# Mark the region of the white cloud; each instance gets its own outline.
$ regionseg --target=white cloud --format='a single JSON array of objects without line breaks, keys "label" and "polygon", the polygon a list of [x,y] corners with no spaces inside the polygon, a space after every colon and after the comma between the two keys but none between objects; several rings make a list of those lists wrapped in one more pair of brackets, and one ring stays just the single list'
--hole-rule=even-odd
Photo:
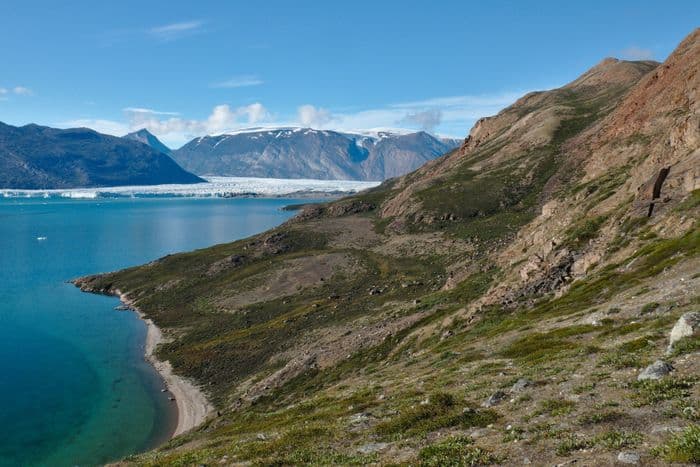
[{"label": "white cloud", "polygon": [[457,96],[439,97],[416,101],[411,101],[402,103],[394,104],[390,107],[403,108],[437,107],[442,108],[446,107],[453,108],[470,108],[481,109],[486,108],[501,107],[512,103],[528,91],[521,92],[512,92],[489,95],[463,95]]},{"label": "white cloud", "polygon": [[629,60],[652,60],[654,57],[654,53],[651,49],[643,48],[635,46],[631,46],[621,51],[622,58]]},{"label": "white cloud", "polygon": [[22,86],[17,86],[12,89],[14,94],[19,95],[27,95],[25,96],[33,95],[33,91],[30,89],[26,87]]},{"label": "white cloud", "polygon": [[223,132],[257,124],[271,119],[271,113],[260,103],[254,103],[249,105],[233,108],[228,105],[219,105],[214,107],[210,115],[202,120],[180,118],[176,112],[165,112],[139,107],[128,107],[123,110],[126,118],[126,122],[103,119],[76,119],[58,123],[58,127],[89,127],[99,132],[118,136],[122,136],[130,132],[145,128],[160,138],[167,144],[177,147],[195,137],[204,135],[219,134]]},{"label": "white cloud", "polygon": [[259,78],[255,75],[242,75],[240,76],[235,76],[228,80],[212,84],[211,87],[216,88],[235,88],[255,86],[260,85],[265,82]]},{"label": "white cloud", "polygon": [[328,110],[322,108],[318,108],[309,104],[298,107],[297,112],[297,117],[302,126],[313,127],[320,127],[330,122],[333,118]]},{"label": "white cloud", "polygon": [[422,100],[390,104],[381,108],[367,109],[351,112],[332,112],[308,104],[299,108],[296,123],[305,126],[346,131],[375,128],[388,128],[406,125],[409,129],[435,131],[462,137],[466,134],[477,119],[486,116],[495,114],[503,108],[512,103],[528,91],[486,95],[469,95],[438,97]]},{"label": "white cloud", "polygon": [[130,113],[141,113],[157,115],[166,115],[175,116],[180,115],[179,112],[169,112],[159,111],[147,108],[133,107],[127,107],[121,110],[125,112]]},{"label": "white cloud", "polygon": [[149,29],[147,32],[158,39],[165,41],[174,40],[187,35],[195,33],[201,30],[204,22],[200,20],[194,20],[192,21],[180,22],[154,27]]},{"label": "white cloud", "polygon": [[437,126],[439,126],[442,120],[442,111],[438,109],[430,109],[426,110],[407,114],[402,121],[410,125],[418,125],[421,129],[432,132]]},{"label": "white cloud", "polygon": [[25,96],[31,96],[35,93],[29,88],[24,86],[14,86],[16,87],[8,88],[0,87],[0,101],[10,101],[10,95]]},{"label": "white cloud", "polygon": [[86,126],[106,133],[120,136],[145,127],[169,145],[176,147],[198,136],[217,134],[252,126],[306,126],[343,131],[378,128],[389,128],[401,126],[416,130],[422,129],[463,138],[478,118],[494,114],[523,95],[526,91],[491,95],[468,95],[440,97],[416,101],[390,104],[382,107],[353,111],[333,112],[322,107],[306,104],[297,108],[297,113],[278,120],[264,105],[258,102],[236,108],[225,104],[215,106],[209,115],[202,119],[186,119],[176,112],[167,112],[139,107],[124,107],[124,121],[76,119],[59,126]]},{"label": "white cloud", "polygon": [[93,128],[98,131],[120,136],[132,131],[145,128],[163,140],[166,144],[179,145],[196,136],[216,134],[267,121],[271,118],[270,112],[260,103],[255,103],[234,108],[228,105],[218,105],[213,108],[211,114],[206,118],[201,120],[180,118],[178,113],[157,111],[151,109],[135,107],[130,107],[123,109],[127,122],[122,122],[107,120],[75,120],[66,122],[61,126],[70,126],[78,123],[82,126]]}]

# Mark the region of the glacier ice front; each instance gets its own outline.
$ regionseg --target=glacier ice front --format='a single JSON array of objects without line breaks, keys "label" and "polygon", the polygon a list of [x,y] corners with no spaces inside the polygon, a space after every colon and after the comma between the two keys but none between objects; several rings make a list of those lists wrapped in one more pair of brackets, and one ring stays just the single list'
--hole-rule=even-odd
[{"label": "glacier ice front", "polygon": [[93,199],[98,198],[121,197],[226,197],[251,196],[267,196],[274,197],[304,194],[323,194],[327,193],[344,194],[350,194],[377,186],[381,182],[335,180],[287,179],[234,177],[205,177],[207,183],[116,187],[37,190],[0,189],[0,195],[4,197],[31,197]]}]

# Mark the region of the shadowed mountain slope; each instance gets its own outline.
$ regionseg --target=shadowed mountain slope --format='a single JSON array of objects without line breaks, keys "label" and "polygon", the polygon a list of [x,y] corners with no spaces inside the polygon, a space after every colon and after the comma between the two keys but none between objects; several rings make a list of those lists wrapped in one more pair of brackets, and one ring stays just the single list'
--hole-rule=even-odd
[{"label": "shadowed mountain slope", "polygon": [[184,170],[168,156],[139,142],[102,134],[83,128],[62,130],[35,125],[16,127],[0,123],[0,188],[43,189],[132,185],[147,185],[177,183],[200,183],[202,179]]}]

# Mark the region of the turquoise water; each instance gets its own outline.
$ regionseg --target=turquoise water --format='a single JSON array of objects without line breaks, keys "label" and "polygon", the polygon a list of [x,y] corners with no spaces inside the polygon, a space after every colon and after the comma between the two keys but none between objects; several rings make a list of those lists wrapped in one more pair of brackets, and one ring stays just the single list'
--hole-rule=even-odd
[{"label": "turquoise water", "polygon": [[153,446],[167,439],[177,421],[173,406],[159,390],[164,386],[157,374],[144,360],[145,325],[131,311],[115,311],[117,299],[82,293],[65,281],[79,276],[117,269],[146,262],[169,253],[188,250],[245,237],[277,225],[293,214],[279,209],[295,200],[275,199],[240,199],[144,198],[136,199],[65,200],[57,199],[0,199],[0,465],[93,465],[103,463]]}]

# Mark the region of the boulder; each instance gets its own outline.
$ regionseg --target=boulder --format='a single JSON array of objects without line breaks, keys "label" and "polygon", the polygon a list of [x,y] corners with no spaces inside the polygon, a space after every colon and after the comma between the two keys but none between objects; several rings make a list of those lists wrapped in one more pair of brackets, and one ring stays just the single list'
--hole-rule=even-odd
[{"label": "boulder", "polygon": [[507,394],[503,391],[499,390],[495,392],[481,405],[484,407],[491,407],[496,405],[503,401],[503,400],[507,398]]},{"label": "boulder", "polygon": [[700,312],[688,312],[681,316],[672,329],[670,336],[667,352],[668,353],[672,352],[674,345],[683,338],[700,335]]},{"label": "boulder", "polygon": [[640,456],[638,453],[631,451],[623,451],[618,454],[617,458],[618,462],[626,464],[638,464],[640,460]]},{"label": "boulder", "polygon": [[525,378],[519,378],[513,385],[510,390],[511,392],[516,393],[521,392],[526,388],[532,385],[532,381],[529,380]]},{"label": "boulder", "polygon": [[669,363],[659,360],[658,360],[650,365],[641,372],[638,377],[638,381],[647,380],[656,380],[660,379],[670,373],[674,369]]},{"label": "boulder", "polygon": [[356,450],[363,454],[370,454],[382,451],[387,449],[389,445],[388,443],[378,442],[380,443],[368,443],[361,446]]}]

